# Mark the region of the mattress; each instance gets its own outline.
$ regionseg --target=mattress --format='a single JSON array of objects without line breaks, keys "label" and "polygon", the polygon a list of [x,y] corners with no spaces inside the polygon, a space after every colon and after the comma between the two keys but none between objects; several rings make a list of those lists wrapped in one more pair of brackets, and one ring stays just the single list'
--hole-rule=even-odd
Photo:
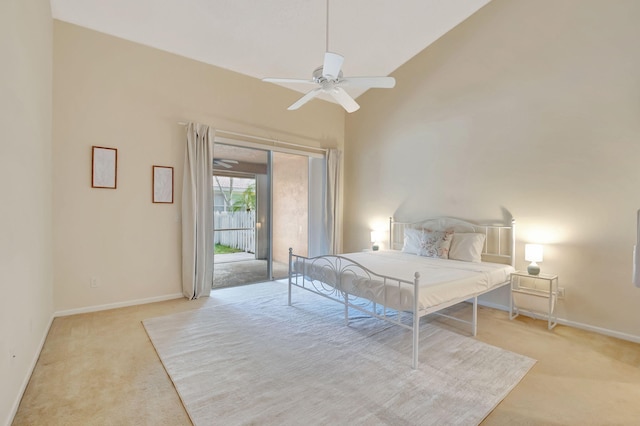
[{"label": "mattress", "polygon": [[486,262],[479,263],[430,258],[396,251],[389,250],[351,253],[341,255],[374,273],[370,274],[335,257],[325,257],[314,259],[297,259],[292,266],[295,272],[303,274],[307,279],[317,280],[351,294],[400,310],[413,310],[413,286],[403,282],[413,283],[415,272],[419,273],[419,310],[425,310],[457,300],[462,300],[484,293],[509,281],[509,277],[514,268],[508,265]]}]

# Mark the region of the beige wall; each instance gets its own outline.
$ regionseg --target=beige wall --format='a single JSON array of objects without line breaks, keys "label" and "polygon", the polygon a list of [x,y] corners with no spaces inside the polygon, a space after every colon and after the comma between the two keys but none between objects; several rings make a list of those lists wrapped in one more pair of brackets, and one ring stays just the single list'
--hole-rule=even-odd
[{"label": "beige wall", "polygon": [[[176,123],[190,120],[211,124],[218,128],[318,147],[343,146],[344,113],[338,106],[322,101],[314,102],[295,112],[285,110],[301,94],[235,73],[59,21],[54,21],[54,185],[55,307],[57,311],[71,311],[88,307],[129,302],[180,293],[180,207],[183,163],[184,129]],[[114,190],[90,188],[91,145],[118,148],[118,188]],[[171,205],[155,205],[151,203],[151,167],[155,164],[175,167],[175,203]],[[98,277],[99,287],[90,288],[90,277]]]},{"label": "beige wall", "polygon": [[0,110],[0,230],[0,424],[6,424],[11,420],[47,332],[53,313],[53,273],[51,243],[51,150],[52,24],[49,0],[3,0],[0,4]]},{"label": "beige wall", "polygon": [[[606,329],[640,340],[640,290],[631,286],[631,256],[636,233],[636,211],[640,206],[640,73],[640,24],[640,2],[633,0],[603,1],[599,0],[527,1],[495,0],[395,72],[397,87],[390,91],[371,91],[359,98],[364,108],[348,116],[346,136],[345,251],[358,250],[368,245],[369,228],[385,222],[390,215],[416,220],[428,215],[451,215],[469,219],[494,220],[512,215],[518,223],[518,268],[525,268],[522,246],[525,242],[545,242],[544,272],[558,272],[567,297],[559,305],[559,317],[584,325]],[[495,296],[493,303],[509,303],[505,293]]]}]

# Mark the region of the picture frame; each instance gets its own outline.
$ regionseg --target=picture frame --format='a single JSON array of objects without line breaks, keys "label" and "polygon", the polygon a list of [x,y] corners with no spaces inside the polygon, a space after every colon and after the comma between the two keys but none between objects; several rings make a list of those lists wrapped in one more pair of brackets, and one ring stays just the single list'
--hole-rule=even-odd
[{"label": "picture frame", "polygon": [[92,146],[92,177],[91,184],[92,188],[117,189],[117,149],[97,146]]},{"label": "picture frame", "polygon": [[169,166],[164,166],[152,165],[152,203],[163,203],[172,204],[174,196],[174,168]]}]

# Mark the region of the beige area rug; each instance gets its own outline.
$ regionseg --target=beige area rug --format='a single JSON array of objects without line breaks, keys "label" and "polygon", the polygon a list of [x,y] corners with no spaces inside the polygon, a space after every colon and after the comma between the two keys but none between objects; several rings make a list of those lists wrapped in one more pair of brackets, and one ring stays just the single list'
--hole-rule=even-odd
[{"label": "beige area rug", "polygon": [[443,425],[451,424],[471,425],[480,423],[524,376],[534,364],[534,360],[440,328],[422,319],[419,369],[411,370],[411,332],[355,312],[348,327],[344,324],[342,305],[296,288],[293,307],[286,304],[286,294],[257,298],[247,302],[222,305],[208,304],[198,310],[145,320],[144,325],[194,424],[203,425]]}]

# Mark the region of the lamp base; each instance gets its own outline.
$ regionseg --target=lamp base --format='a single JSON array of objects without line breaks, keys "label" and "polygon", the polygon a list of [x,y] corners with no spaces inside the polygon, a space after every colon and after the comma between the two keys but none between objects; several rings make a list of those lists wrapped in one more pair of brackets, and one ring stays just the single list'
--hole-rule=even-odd
[{"label": "lamp base", "polygon": [[533,262],[527,267],[527,271],[529,275],[538,275],[540,272],[540,267],[534,262]]}]

